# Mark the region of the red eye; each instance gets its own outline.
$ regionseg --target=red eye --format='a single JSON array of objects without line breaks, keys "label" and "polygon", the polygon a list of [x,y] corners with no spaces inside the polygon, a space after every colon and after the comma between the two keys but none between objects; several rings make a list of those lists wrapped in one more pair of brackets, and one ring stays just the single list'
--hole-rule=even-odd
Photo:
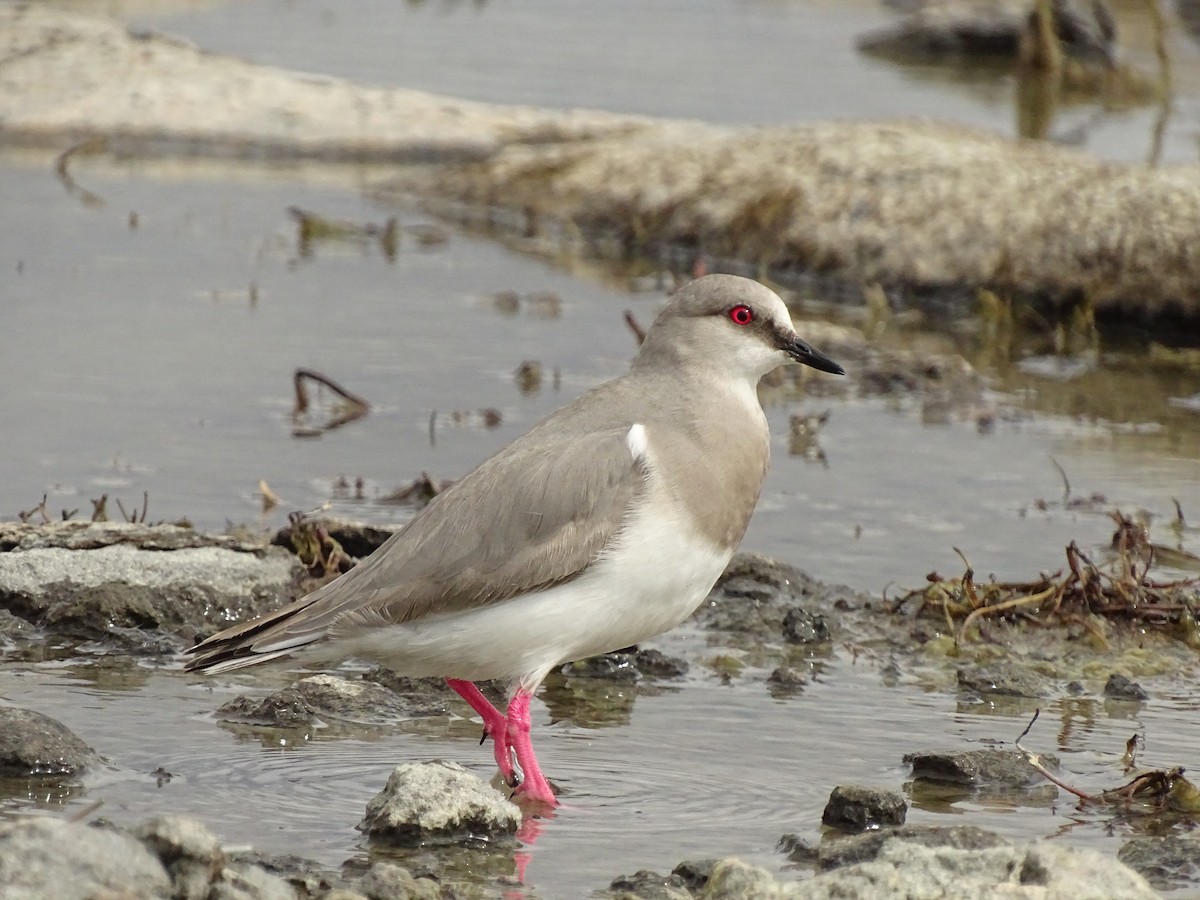
[{"label": "red eye", "polygon": [[754,320],[754,315],[751,309],[744,305],[739,305],[732,308],[728,314],[731,321],[740,326],[745,326],[750,324]]}]

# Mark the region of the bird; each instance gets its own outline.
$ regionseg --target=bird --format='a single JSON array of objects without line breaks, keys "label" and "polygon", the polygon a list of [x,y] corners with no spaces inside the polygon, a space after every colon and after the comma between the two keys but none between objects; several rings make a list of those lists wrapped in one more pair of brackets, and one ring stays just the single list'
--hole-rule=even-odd
[{"label": "bird", "polygon": [[[680,624],[699,606],[724,570],[746,531],[766,474],[770,453],[769,428],[756,391],[761,376],[785,363],[801,363],[827,373],[844,374],[843,367],[798,337],[786,306],[773,290],[752,279],[713,273],[680,288],[657,314],[627,372],[593,388],[554,412],[442,492],[356,567],[289,605],[215,634],[190,649],[186,671],[227,672],[286,657],[307,666],[334,665],[351,658],[379,664],[406,676],[440,676],[480,716],[498,769],[514,798],[540,808],[559,805],[554,789],[537,762],[532,743],[530,703],[542,680],[559,665],[643,642]],[[511,687],[504,713],[491,704],[475,682],[495,679]]]}]

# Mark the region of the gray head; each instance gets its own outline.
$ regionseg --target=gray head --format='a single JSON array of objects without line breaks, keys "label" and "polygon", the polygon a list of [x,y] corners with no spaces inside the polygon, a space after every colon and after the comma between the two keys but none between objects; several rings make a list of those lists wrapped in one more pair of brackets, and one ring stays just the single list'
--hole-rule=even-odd
[{"label": "gray head", "polygon": [[697,279],[678,291],[655,319],[633,364],[634,369],[686,366],[698,366],[719,370],[731,377],[743,377],[754,382],[779,365],[790,362],[799,362],[830,373],[845,374],[841,366],[800,339],[795,332],[788,309],[778,295],[758,282],[737,276],[718,274]]}]

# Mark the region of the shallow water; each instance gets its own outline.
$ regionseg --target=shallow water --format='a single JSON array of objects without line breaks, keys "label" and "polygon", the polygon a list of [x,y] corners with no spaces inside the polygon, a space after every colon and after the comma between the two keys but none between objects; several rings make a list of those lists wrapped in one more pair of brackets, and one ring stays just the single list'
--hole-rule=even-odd
[{"label": "shallow water", "polygon": [[[101,204],[63,189],[47,155],[0,154],[0,287],[6,306],[0,345],[0,419],[9,424],[0,456],[0,512],[9,518],[49,493],[49,509],[82,509],[103,492],[131,507],[148,491],[150,520],[186,517],[206,529],[241,522],[266,528],[329,499],[335,479],[363,477],[369,500],[423,472],[453,478],[588,386],[623,370],[634,349],[623,310],[648,321],[662,295],[632,294],[581,265],[571,271],[450,228],[446,244],[422,248],[406,232],[393,262],[372,243],[321,243],[302,256],[288,205],[359,221],[431,224],[419,213],[375,208],[357,192],[386,172],[74,159],[71,173]],[[959,573],[958,546],[980,572],[1022,578],[1062,566],[1062,548],[1074,538],[1087,550],[1107,543],[1112,523],[1102,512],[1063,511],[1060,463],[1077,497],[1102,492],[1110,505],[1170,518],[1175,497],[1193,521],[1200,519],[1200,414],[1167,401],[1200,394],[1200,374],[1109,359],[1100,374],[1065,383],[1039,365],[988,370],[995,390],[1028,412],[980,435],[970,422],[925,426],[912,400],[790,398],[769,404],[775,463],[745,545],[870,593],[922,584],[926,572]],[[265,2],[195,7],[184,13],[135,12],[142,20],[263,61],[495,100],[590,106],[735,122],[927,112],[1002,128],[1011,120],[1004,93],[947,78],[920,79],[854,55],[848,37],[882,15],[864,6],[715,2],[688,16],[678,4],[569,5],[416,3],[357,6]],[[528,881],[539,896],[578,896],[636,868],[668,869],[682,858],[735,854],[778,868],[777,838],[791,830],[813,839],[828,792],[841,782],[902,783],[902,752],[1012,741],[1032,715],[1032,703],[965,705],[910,671],[888,687],[880,658],[837,647],[818,680],[794,699],[774,700],[760,683],[724,686],[698,666],[679,687],[616,705],[615,721],[604,725],[552,682],[534,711],[541,758],[569,804],[533,845]],[[104,816],[126,822],[167,810],[197,815],[230,843],[298,853],[334,865],[365,853],[353,826],[397,762],[443,756],[491,774],[474,725],[457,718],[415,722],[402,729],[257,735],[216,725],[209,713],[236,691],[269,689],[275,675],[210,682],[121,660],[85,659],[0,666],[0,699],[59,717],[112,763],[75,793],[43,795],[23,785],[0,786],[0,810],[80,808],[101,798]],[[1082,787],[1120,784],[1119,753],[1134,730],[1147,734],[1146,765],[1192,765],[1200,738],[1194,671],[1146,682],[1154,698],[1141,708],[1089,698],[1049,701],[1029,746],[1059,752]],[[1045,836],[1114,850],[1137,823],[1079,814],[1066,800],[1047,806],[918,797],[909,820],[987,826],[1016,839]],[[368,417],[314,440],[291,437],[292,370],[315,367],[371,401]],[[787,416],[830,408],[825,466],[787,455]],[[1118,159],[1140,156],[1147,118],[1140,112],[1097,123],[1088,146]],[[557,292],[561,314],[504,313],[489,299],[498,290]],[[521,394],[511,373],[525,359],[539,360],[548,374],[540,392]],[[337,511],[378,521],[404,518],[405,508],[339,501]],[[637,39],[619,67],[604,53],[606,28]],[[500,410],[499,427],[447,422],[452,411]],[[664,650],[698,650],[703,638],[685,630],[657,641]],[[285,500],[278,510],[260,519],[259,478]],[[481,873],[513,872],[509,856],[481,864]],[[513,41],[542,34],[518,66]],[[715,39],[729,69],[710,73]],[[161,786],[150,773],[161,767],[175,776]],[[1186,533],[1183,545],[1200,552],[1200,535]],[[1180,122],[1196,107],[1184,96]]]}]

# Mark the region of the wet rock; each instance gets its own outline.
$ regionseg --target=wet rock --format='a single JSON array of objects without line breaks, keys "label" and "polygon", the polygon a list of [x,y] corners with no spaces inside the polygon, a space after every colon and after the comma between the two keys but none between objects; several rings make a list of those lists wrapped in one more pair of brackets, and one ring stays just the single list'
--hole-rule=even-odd
[{"label": "wet rock", "polygon": [[0,609],[0,642],[20,636],[31,635],[34,629],[32,624],[4,609]]},{"label": "wet rock", "polygon": [[1200,842],[1191,836],[1167,835],[1163,836],[1136,837],[1127,841],[1118,852],[1118,860],[1141,874],[1155,889],[1167,891],[1189,888],[1194,889],[1200,877]]},{"label": "wet rock", "polygon": [[767,678],[769,689],[773,695],[788,695],[798,693],[808,684],[808,677],[802,670],[789,666],[781,666],[774,669]]},{"label": "wet rock", "polygon": [[1137,683],[1122,674],[1114,672],[1109,677],[1104,688],[1104,696],[1111,699],[1134,701],[1139,702],[1149,699],[1148,693]]},{"label": "wet rock", "polygon": [[144,845],[129,834],[113,829],[91,827],[50,817],[31,817],[0,824],[0,885],[5,896],[68,900],[98,897],[166,898],[172,895],[171,880],[161,863]]},{"label": "wet rock", "polygon": [[[258,867],[242,863],[233,863],[223,869],[219,880],[212,884],[207,894],[199,895],[206,900],[296,900],[310,895],[300,894],[287,882]],[[173,896],[177,898],[184,896],[177,893]]]},{"label": "wet rock", "polygon": [[796,644],[812,644],[824,642],[830,640],[831,635],[824,617],[819,614],[814,614],[798,608],[788,609],[784,617],[782,629],[785,640],[789,643]]},{"label": "wet rock", "polygon": [[943,848],[968,851],[1010,846],[1010,842],[999,835],[974,826],[956,826],[904,825],[823,841],[816,849],[814,853],[819,870],[828,870],[877,859],[885,844],[892,842],[908,842],[932,849]]},{"label": "wet rock", "polygon": [[295,893],[302,897],[316,897],[330,890],[340,879],[316,861],[289,854],[267,854],[252,849],[229,853],[226,872],[251,873],[258,871],[274,877],[290,886]]},{"label": "wet rock", "polygon": [[[977,749],[906,754],[902,761],[911,765],[913,778],[972,787],[993,787],[1016,788],[1042,782],[1042,778],[1018,751],[1001,749]],[[1053,754],[1041,754],[1041,759],[1051,769],[1059,767],[1059,759]]]},{"label": "wet rock", "polygon": [[448,709],[442,698],[429,699],[416,694],[402,696],[373,681],[344,679],[338,676],[322,674],[304,678],[281,690],[260,698],[240,696],[220,706],[216,714],[221,721],[267,727],[308,727],[325,724],[385,725],[420,716],[446,714]]},{"label": "wet rock", "polygon": [[427,878],[416,878],[406,869],[396,864],[385,862],[379,862],[372,865],[369,871],[359,882],[357,886],[370,900],[395,900],[400,897],[409,900],[440,900],[442,893],[437,881]]},{"label": "wet rock", "polygon": [[672,871],[672,875],[682,880],[684,887],[694,893],[698,893],[704,889],[710,879],[717,860],[712,859],[682,861]]},{"label": "wet rock", "polygon": [[204,900],[208,897],[210,885],[218,876],[226,862],[218,839],[202,825],[193,820],[177,816],[164,816],[149,820],[135,827],[131,833],[158,858],[170,878],[173,896],[182,900]]},{"label": "wet rock", "polygon": [[513,835],[521,821],[521,813],[516,805],[505,799],[487,784],[457,763],[438,760],[426,763],[411,763],[396,767],[382,791],[368,803],[366,815],[356,828],[375,838],[405,845],[446,839],[495,838]]},{"label": "wet rock", "polygon": [[759,554],[738,552],[733,558],[709,595],[692,618],[707,629],[718,630],[755,637],[763,641],[778,641],[784,633],[784,622],[790,612],[797,612],[792,624],[798,636],[804,633],[802,610],[818,605],[830,606],[841,600],[857,606],[868,599],[844,587],[825,585],[797,568]]},{"label": "wet rock", "polygon": [[777,881],[771,874],[760,868],[747,864],[736,858],[728,858],[717,862],[714,866],[712,874],[703,895],[706,900],[750,900],[750,898],[777,898],[791,895],[786,892],[792,888]]},{"label": "wet rock", "polygon": [[[1148,900],[1158,896],[1142,877],[1119,862],[1090,849],[1076,849],[1045,841],[1025,846],[960,849],[947,847],[931,848],[912,842],[887,840],[876,858],[822,873],[808,881],[776,889],[782,892],[772,895],[767,886],[756,896],[779,896],[807,900],[836,897],[846,900],[874,900],[881,897],[925,897],[1024,898],[1040,900],[1078,900],[1089,897],[1110,900]],[[719,864],[712,880],[717,883],[723,871]]]},{"label": "wet rock", "polygon": [[[864,34],[857,43],[860,50],[891,56],[925,58],[951,56],[964,56],[976,59],[982,54],[1016,60],[1020,43],[1034,5],[1030,0],[995,0],[983,3],[958,0],[926,0],[909,4],[908,14],[901,22]],[[1115,53],[1115,33],[1112,26],[1112,14],[1106,3],[1097,2],[1090,4],[1073,0],[1052,0],[1051,11],[1054,30],[1064,49],[1081,58],[1104,62],[1112,61]]]},{"label": "wet rock", "polygon": [[904,824],[907,808],[904,798],[896,792],[861,786],[837,786],[832,792],[823,813],[822,824],[852,833]]},{"label": "wet rock", "polygon": [[0,552],[0,607],[35,624],[48,633],[124,647],[139,646],[137,632],[156,631],[166,638],[150,638],[144,646],[157,652],[180,647],[202,634],[272,609],[288,601],[303,570],[293,556],[280,549],[251,544],[228,536],[206,536],[180,527],[68,522],[46,527],[5,527],[5,552]]},{"label": "wet rock", "polygon": [[683,676],[688,670],[689,664],[681,658],[668,655],[654,648],[642,649],[632,647],[568,663],[561,668],[562,674],[571,677],[599,678],[613,681],[630,683],[639,681],[643,678],[668,679]]},{"label": "wet rock", "polygon": [[[776,847],[776,851],[786,856],[790,862],[806,865],[815,865],[817,861],[817,846],[811,841],[793,833],[788,833],[781,836]],[[833,842],[837,839],[832,839],[826,843]]]},{"label": "wet rock", "polygon": [[376,667],[362,674],[362,679],[380,685],[400,697],[409,718],[449,715],[450,709],[449,703],[452,698],[452,693],[444,679],[435,677],[415,678],[400,675],[391,670],[381,667]]},{"label": "wet rock", "polygon": [[1015,667],[966,667],[958,670],[957,674],[958,686],[960,693],[982,697],[992,696],[1011,697],[1040,698],[1046,696],[1046,689],[1040,676],[1033,672]]},{"label": "wet rock", "polygon": [[647,870],[640,870],[632,875],[618,877],[610,883],[607,894],[620,900],[691,900],[692,894],[688,889],[682,877],[673,873],[666,876]]},{"label": "wet rock", "polygon": [[0,707],[0,777],[59,776],[72,776],[80,774],[97,765],[99,761],[94,751],[65,726],[55,720],[36,712],[15,707]]}]

